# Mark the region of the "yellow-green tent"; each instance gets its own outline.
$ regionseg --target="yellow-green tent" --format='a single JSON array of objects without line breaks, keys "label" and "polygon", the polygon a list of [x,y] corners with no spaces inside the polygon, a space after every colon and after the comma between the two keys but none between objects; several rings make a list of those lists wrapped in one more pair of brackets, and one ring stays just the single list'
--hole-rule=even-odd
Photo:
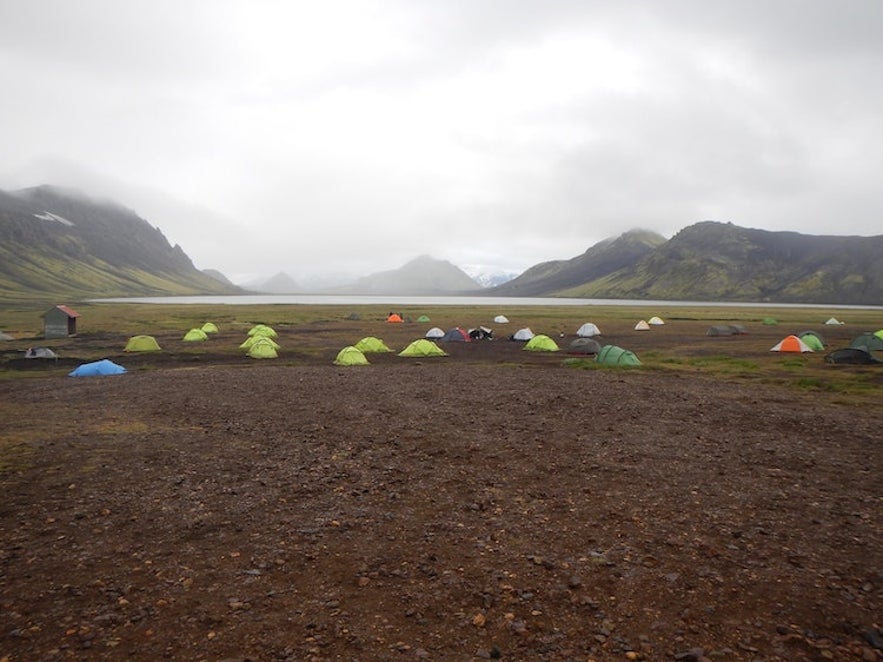
[{"label": "yellow-green tent", "polygon": [[354,346],[348,346],[339,351],[334,361],[334,364],[340,366],[369,365],[369,363],[363,352],[358,349]]},{"label": "yellow-green tent", "polygon": [[197,328],[193,328],[188,331],[183,338],[183,341],[188,342],[199,342],[204,341],[208,339],[208,335],[201,329]]},{"label": "yellow-green tent", "polygon": [[362,338],[354,347],[363,353],[372,353],[389,352],[393,351],[380,339],[369,335],[368,337]]},{"label": "yellow-green tent", "polygon": [[425,339],[419,339],[409,344],[406,348],[399,352],[398,356],[407,357],[421,357],[448,356],[448,354],[433,342]]},{"label": "yellow-green tent", "polygon": [[258,324],[251,328],[248,333],[249,336],[253,336],[258,335],[273,338],[277,337],[277,332],[271,327],[267,325],[263,324]]},{"label": "yellow-green tent", "polygon": [[272,345],[276,350],[280,349],[280,345],[276,341],[269,337],[258,335],[247,337],[247,339],[244,342],[240,344],[239,348],[247,350],[251,348],[256,342],[263,340],[267,342]]},{"label": "yellow-green tent", "polygon": [[252,344],[247,353],[247,356],[258,359],[278,358],[277,347],[269,338],[260,338]]},{"label": "yellow-green tent", "polygon": [[145,335],[136,335],[129,339],[124,349],[125,352],[140,352],[161,351],[159,344],[153,336]]},{"label": "yellow-green tent", "polygon": [[522,350],[535,351],[541,351],[552,352],[559,351],[559,347],[555,341],[547,335],[540,334],[532,337],[526,344]]},{"label": "yellow-green tent", "polygon": [[207,334],[211,334],[218,333],[219,329],[214,323],[210,322],[206,322],[201,328],[203,332]]}]

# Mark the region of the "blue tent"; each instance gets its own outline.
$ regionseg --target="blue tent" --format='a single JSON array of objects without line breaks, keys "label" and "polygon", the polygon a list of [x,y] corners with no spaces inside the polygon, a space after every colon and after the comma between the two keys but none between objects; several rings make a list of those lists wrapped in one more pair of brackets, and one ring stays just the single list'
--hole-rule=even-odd
[{"label": "blue tent", "polygon": [[68,374],[68,376],[77,377],[104,375],[111,375],[122,374],[127,372],[125,368],[109,360],[105,359],[92,363],[82,364]]}]

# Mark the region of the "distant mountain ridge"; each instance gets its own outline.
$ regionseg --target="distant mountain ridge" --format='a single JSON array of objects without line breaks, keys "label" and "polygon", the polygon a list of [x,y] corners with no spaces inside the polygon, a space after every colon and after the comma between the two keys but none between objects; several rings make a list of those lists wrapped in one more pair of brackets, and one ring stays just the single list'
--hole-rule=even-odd
[{"label": "distant mountain ridge", "polygon": [[[532,268],[510,283],[486,292],[495,295],[530,292],[530,296],[639,299],[876,305],[883,301],[883,236],[863,237],[820,236],[742,228],[729,223],[704,221],[687,227],[667,241],[652,238],[640,248],[641,239],[633,233],[626,233],[616,240],[600,242],[578,258],[561,263],[545,263]],[[629,257],[620,240],[639,244]]]},{"label": "distant mountain ridge", "polygon": [[230,294],[240,290],[196,269],[180,246],[171,246],[162,233],[132,211],[114,202],[92,199],[78,192],[49,186],[41,186],[14,192],[0,192],[0,289],[8,297],[25,298],[41,293],[82,297],[151,296],[193,294]]},{"label": "distant mountain ridge", "polygon": [[330,289],[327,293],[368,295],[376,294],[391,295],[444,295],[473,294],[483,288],[461,269],[448,261],[435,259],[429,256],[424,255],[416,258],[397,269],[376,273],[359,279],[354,283]]}]

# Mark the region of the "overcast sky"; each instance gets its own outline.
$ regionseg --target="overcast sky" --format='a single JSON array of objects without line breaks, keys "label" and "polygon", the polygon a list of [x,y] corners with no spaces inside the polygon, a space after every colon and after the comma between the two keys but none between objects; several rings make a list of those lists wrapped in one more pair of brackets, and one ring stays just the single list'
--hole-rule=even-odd
[{"label": "overcast sky", "polygon": [[882,234],[883,228],[883,4],[880,0],[624,0],[597,2],[586,0],[321,0],[0,0],[0,189],[48,183],[73,186],[131,207],[184,249],[199,268],[217,268],[235,279],[284,271],[300,280],[323,273],[391,270],[424,253],[462,265],[491,265],[518,271],[545,260],[571,258],[598,241],[639,226],[668,236],[697,221],[713,219],[750,227],[818,234]]}]

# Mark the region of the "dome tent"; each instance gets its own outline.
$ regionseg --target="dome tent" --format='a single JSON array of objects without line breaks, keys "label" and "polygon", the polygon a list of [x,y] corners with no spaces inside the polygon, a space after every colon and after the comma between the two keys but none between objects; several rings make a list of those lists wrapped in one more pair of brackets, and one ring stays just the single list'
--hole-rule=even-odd
[{"label": "dome tent", "polygon": [[147,335],[136,335],[129,339],[124,349],[125,352],[140,352],[161,351],[161,348],[155,338],[155,337]]},{"label": "dome tent", "polygon": [[664,325],[665,323],[661,318],[657,316],[653,316],[647,321],[651,325]]},{"label": "dome tent", "polygon": [[420,315],[417,319],[417,322],[421,323],[425,323],[430,322],[430,318],[427,315],[423,314],[424,315]]},{"label": "dome tent", "polygon": [[260,341],[264,341],[275,349],[278,350],[281,346],[274,340],[267,336],[255,335],[247,338],[244,342],[239,345],[240,349],[248,350],[256,343]]},{"label": "dome tent", "polygon": [[467,331],[459,327],[455,327],[448,330],[439,340],[445,342],[470,342],[471,339]]},{"label": "dome tent", "polygon": [[251,328],[248,332],[248,336],[263,336],[273,338],[277,337],[277,332],[271,327],[267,325],[263,324],[257,324]]},{"label": "dome tent", "polygon": [[811,331],[805,331],[798,334],[798,337],[808,346],[814,351],[824,351],[824,341],[819,334]]},{"label": "dome tent", "polygon": [[204,341],[208,339],[208,335],[203,331],[199,328],[193,328],[188,331],[184,336],[182,340],[185,342],[200,342]]},{"label": "dome tent", "polygon": [[494,323],[500,324],[504,324],[509,322],[508,318],[507,318],[503,315],[498,315],[493,318]]},{"label": "dome tent", "polygon": [[547,335],[539,334],[530,339],[523,348],[523,350],[532,351],[554,352],[559,351],[559,347],[555,341]]},{"label": "dome tent", "polygon": [[214,323],[210,322],[206,322],[201,326],[202,331],[208,334],[213,334],[218,333],[219,329]]},{"label": "dome tent", "polygon": [[803,340],[794,335],[789,335],[782,340],[770,349],[770,351],[779,352],[802,353],[813,352],[812,348],[807,345]]},{"label": "dome tent", "polygon": [[535,336],[529,327],[525,327],[515,332],[511,337],[512,340],[517,341],[528,341]]},{"label": "dome tent", "polygon": [[363,352],[354,346],[346,346],[337,355],[334,361],[334,365],[343,366],[369,365],[369,363]]},{"label": "dome tent", "polygon": [[379,338],[370,336],[361,339],[354,347],[354,348],[363,353],[374,353],[391,352],[392,350]]},{"label": "dome tent", "polygon": [[107,359],[103,359],[92,363],[82,364],[68,374],[68,376],[75,377],[100,376],[114,375],[123,374],[127,372],[125,368]]},{"label": "dome tent", "polygon": [[278,358],[277,347],[279,346],[269,338],[259,338],[253,342],[249,348],[247,354],[248,357],[258,359]]},{"label": "dome tent", "polygon": [[448,354],[433,342],[425,339],[418,339],[409,344],[406,348],[401,351],[397,356],[406,357],[423,357],[448,356]]},{"label": "dome tent", "polygon": [[641,363],[637,356],[632,352],[615,345],[606,345],[596,354],[595,361],[604,365],[627,366],[639,366]]},{"label": "dome tent", "polygon": [[651,328],[650,327],[649,323],[645,320],[641,320],[635,325],[634,329],[637,330],[648,330]]},{"label": "dome tent", "polygon": [[581,337],[573,340],[570,344],[567,350],[568,353],[581,354],[597,354],[601,348],[600,344],[591,338]]},{"label": "dome tent", "polygon": [[582,337],[589,338],[598,335],[602,335],[597,325],[591,322],[587,322],[581,325],[577,331],[577,336]]},{"label": "dome tent", "polygon": [[440,339],[446,334],[441,328],[437,327],[433,327],[427,331],[424,337],[428,339],[434,339],[432,340]]},{"label": "dome tent", "polygon": [[58,360],[58,355],[51,349],[47,347],[30,347],[25,352],[25,359],[32,359],[45,358]]}]

